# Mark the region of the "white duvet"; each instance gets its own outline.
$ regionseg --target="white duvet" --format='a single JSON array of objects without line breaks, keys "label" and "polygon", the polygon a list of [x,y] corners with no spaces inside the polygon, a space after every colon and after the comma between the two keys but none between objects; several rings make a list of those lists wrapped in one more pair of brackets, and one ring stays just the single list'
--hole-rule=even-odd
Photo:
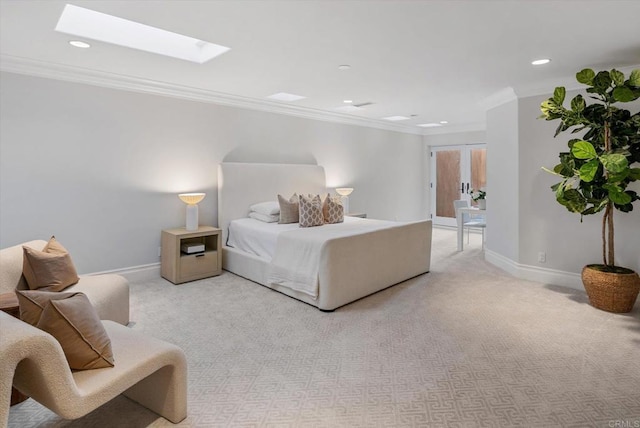
[{"label": "white duvet", "polygon": [[300,228],[298,224],[290,224],[284,225],[261,222],[250,218],[231,221],[229,228],[229,234],[228,245],[261,257],[270,261],[267,279],[270,285],[281,285],[308,295],[315,299],[318,295],[318,278],[320,257],[323,244],[330,239],[361,234],[372,231],[397,226],[396,222],[346,217],[344,223],[324,225],[318,227]]}]

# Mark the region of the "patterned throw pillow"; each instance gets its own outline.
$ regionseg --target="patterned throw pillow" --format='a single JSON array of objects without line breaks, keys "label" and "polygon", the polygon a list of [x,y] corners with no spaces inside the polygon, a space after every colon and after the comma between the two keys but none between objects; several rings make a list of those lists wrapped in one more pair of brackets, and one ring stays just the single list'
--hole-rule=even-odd
[{"label": "patterned throw pillow", "polygon": [[299,219],[299,206],[298,197],[295,192],[289,200],[287,200],[278,193],[278,200],[280,208],[280,215],[279,224],[298,223]]},{"label": "patterned throw pillow", "polygon": [[311,198],[301,195],[299,199],[299,211],[300,227],[307,227],[320,226],[324,224],[321,199],[319,195],[317,195]]},{"label": "patterned throw pillow", "polygon": [[323,211],[324,223],[329,224],[340,223],[344,221],[344,208],[341,202],[339,197],[332,198],[328,193],[323,204]]}]

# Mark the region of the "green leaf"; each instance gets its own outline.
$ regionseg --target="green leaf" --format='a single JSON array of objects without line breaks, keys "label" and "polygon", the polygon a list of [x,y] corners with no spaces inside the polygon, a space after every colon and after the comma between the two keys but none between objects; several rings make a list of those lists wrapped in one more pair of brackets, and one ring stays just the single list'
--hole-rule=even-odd
[{"label": "green leaf", "polygon": [[607,171],[613,174],[618,174],[623,172],[628,166],[628,162],[625,156],[621,154],[613,153],[615,154],[605,154],[600,157],[600,161],[603,165]]},{"label": "green leaf", "polygon": [[609,183],[619,183],[626,179],[629,175],[630,173],[630,169],[626,168],[621,173],[615,174],[610,174],[607,179],[608,184]]},{"label": "green leaf", "polygon": [[593,80],[593,86],[599,90],[598,93],[602,93],[611,86],[612,80],[608,71],[599,71]]},{"label": "green leaf", "polygon": [[624,84],[624,74],[618,70],[612,69],[610,73],[611,78],[615,84],[615,85],[620,86]]},{"label": "green leaf", "polygon": [[558,167],[562,168],[562,166],[560,163],[558,166],[557,164],[553,171],[545,167],[542,167],[541,169],[546,172],[555,175],[562,175],[558,173],[560,172],[555,170]]},{"label": "green leaf", "polygon": [[565,97],[566,91],[564,87],[556,87],[554,91],[553,100],[554,100],[556,104],[561,105],[563,104]]},{"label": "green leaf", "polygon": [[631,72],[631,74],[628,83],[632,86],[636,87],[640,87],[640,69],[636,69]]},{"label": "green leaf", "polygon": [[581,166],[579,170],[579,176],[582,181],[588,182],[592,182],[598,170],[599,164],[598,159],[593,159]]},{"label": "green leaf", "polygon": [[637,97],[633,90],[628,87],[624,86],[617,86],[613,91],[613,96],[616,101],[623,102],[629,102],[637,99]]},{"label": "green leaf", "polygon": [[623,190],[616,186],[610,186],[608,193],[609,199],[616,204],[620,205],[624,205],[630,203],[632,199],[632,197],[626,193],[622,191]]},{"label": "green leaf", "polygon": [[582,96],[578,95],[572,99],[571,104],[571,109],[575,112],[579,113],[585,110],[586,104]]},{"label": "green leaf", "polygon": [[586,200],[578,190],[574,189],[569,189],[565,191],[562,199],[564,200],[563,206],[564,205],[571,211],[580,213],[586,209]]},{"label": "green leaf", "polygon": [[586,141],[582,140],[575,143],[571,148],[571,152],[574,157],[578,159],[594,159],[597,155],[595,149],[592,144]]},{"label": "green leaf", "polygon": [[587,85],[591,85],[593,84],[593,80],[595,76],[595,72],[591,69],[586,68],[588,69],[584,69],[576,74],[576,78],[578,82]]},{"label": "green leaf", "polygon": [[557,107],[554,101],[550,98],[542,102],[540,108],[543,116],[546,120],[550,120],[557,119],[559,116],[554,111],[558,108]]},{"label": "green leaf", "polygon": [[630,171],[629,175],[630,177],[633,181],[638,180],[640,180],[640,168],[631,168]]}]

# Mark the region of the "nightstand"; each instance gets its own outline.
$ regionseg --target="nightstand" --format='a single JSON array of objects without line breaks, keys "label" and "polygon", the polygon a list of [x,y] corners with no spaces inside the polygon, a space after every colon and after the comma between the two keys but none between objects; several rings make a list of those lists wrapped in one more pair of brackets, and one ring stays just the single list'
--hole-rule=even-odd
[{"label": "nightstand", "polygon": [[356,217],[363,218],[367,218],[367,214],[365,213],[349,213],[345,216]]},{"label": "nightstand", "polygon": [[[210,226],[201,226],[195,231],[188,231],[184,228],[168,229],[162,231],[161,248],[161,276],[175,284],[206,278],[220,274],[222,269],[221,230]],[[194,253],[188,254],[182,251],[185,247],[201,246],[202,250]]]}]

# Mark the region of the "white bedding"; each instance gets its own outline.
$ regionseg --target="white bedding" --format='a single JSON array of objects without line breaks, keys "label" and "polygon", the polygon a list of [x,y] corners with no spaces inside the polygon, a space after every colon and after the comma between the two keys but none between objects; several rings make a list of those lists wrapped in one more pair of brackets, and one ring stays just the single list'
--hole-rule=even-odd
[{"label": "white bedding", "polygon": [[[275,253],[277,240],[278,235],[285,231],[301,229],[298,223],[286,224],[268,223],[249,218],[241,218],[230,222],[227,245],[237,249],[271,261]],[[357,223],[362,221],[377,222],[379,220],[364,220],[360,218],[346,216],[343,223]],[[322,230],[326,230],[325,227],[330,225],[324,225]]]},{"label": "white bedding", "polygon": [[300,228],[298,224],[280,224],[266,223],[249,218],[235,220],[230,223],[228,245],[263,258],[270,261],[268,276],[269,285],[280,285],[306,294],[315,299],[318,295],[318,276],[321,247],[329,239],[355,235],[395,226],[399,223],[351,217],[345,217],[345,223],[332,224],[307,228]]},{"label": "white bedding", "polygon": [[275,253],[277,238],[280,233],[285,231],[299,229],[299,224],[289,224],[267,223],[251,218],[244,218],[230,221],[227,245],[270,261]]}]

